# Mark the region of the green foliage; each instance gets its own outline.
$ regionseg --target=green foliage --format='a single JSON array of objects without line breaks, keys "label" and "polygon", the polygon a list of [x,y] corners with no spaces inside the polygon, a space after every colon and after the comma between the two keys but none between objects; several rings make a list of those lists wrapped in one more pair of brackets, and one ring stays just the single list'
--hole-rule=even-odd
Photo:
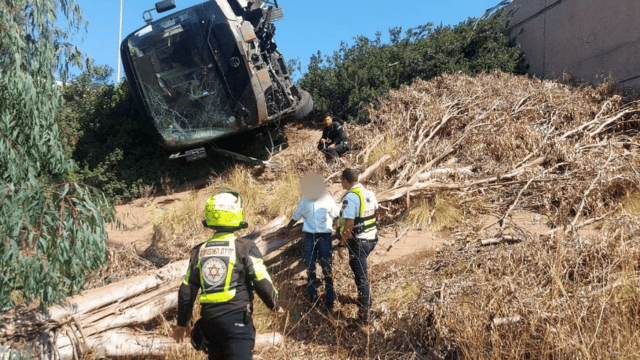
[{"label": "green foliage", "polygon": [[316,111],[330,112],[336,116],[349,120],[363,120],[367,118],[366,107],[369,103],[378,104],[377,99],[386,95],[389,90],[411,82],[415,78],[430,79],[441,74],[460,71],[469,75],[498,69],[507,72],[515,72],[521,56],[520,48],[509,43],[500,31],[505,22],[499,15],[488,19],[470,19],[455,26],[444,26],[434,27],[431,23],[407,30],[403,37],[401,27],[389,29],[390,44],[382,44],[380,31],[374,40],[361,36],[357,37],[353,45],[342,42],[339,50],[334,52],[332,56],[324,56],[319,52],[311,57],[308,71],[300,81],[300,85],[311,93]]},{"label": "green foliage", "polygon": [[65,41],[70,34],[56,27],[58,15],[64,15],[70,30],[76,31],[82,22],[80,9],[74,0],[4,0],[0,4],[0,142],[0,309],[15,305],[15,299],[37,296],[46,305],[81,289],[88,273],[104,264],[107,259],[104,242],[106,238],[105,223],[113,217],[113,211],[104,195],[98,190],[71,182],[53,184],[42,180],[65,178],[73,168],[73,163],[65,158],[55,114],[62,101],[60,90],[53,77],[54,71],[64,77],[70,62],[78,63],[81,54]]},{"label": "green foliage", "polygon": [[7,360],[33,360],[33,358],[29,356],[23,355],[19,352],[12,349],[8,346],[2,345],[0,345],[0,359]]},{"label": "green foliage", "polygon": [[160,164],[153,163],[157,148],[151,138],[141,126],[139,120],[142,115],[138,111],[125,81],[115,86],[101,81],[113,71],[109,68],[101,66],[98,72],[86,70],[79,76],[73,79],[63,92],[66,106],[57,113],[57,121],[63,133],[66,156],[73,159],[78,165],[73,174],[74,180],[100,188],[111,199],[116,201],[122,198],[130,198],[139,195],[140,186],[144,184],[158,183],[161,170],[168,171]]}]

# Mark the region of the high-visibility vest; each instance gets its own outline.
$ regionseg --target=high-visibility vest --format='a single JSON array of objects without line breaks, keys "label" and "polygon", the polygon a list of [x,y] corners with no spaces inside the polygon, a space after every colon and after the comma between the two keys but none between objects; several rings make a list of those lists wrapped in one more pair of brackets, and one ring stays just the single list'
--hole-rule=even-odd
[{"label": "high-visibility vest", "polygon": [[[354,220],[354,227],[352,233],[354,236],[360,234],[372,231],[377,229],[374,201],[374,194],[370,191],[358,186],[359,187],[354,187],[346,194],[355,193],[360,198],[360,210],[358,215]],[[344,219],[341,213],[340,220],[341,227],[340,229],[341,233],[344,229]]]},{"label": "high-visibility vest", "polygon": [[[224,233],[220,234],[216,233],[211,239],[201,245],[198,256],[198,261],[196,266],[200,271],[200,281],[202,290],[199,300],[202,303],[220,303],[228,301],[235,297],[238,277],[234,272],[237,257],[235,243],[236,236],[231,233]],[[188,279],[189,275],[188,273],[185,279]]]}]

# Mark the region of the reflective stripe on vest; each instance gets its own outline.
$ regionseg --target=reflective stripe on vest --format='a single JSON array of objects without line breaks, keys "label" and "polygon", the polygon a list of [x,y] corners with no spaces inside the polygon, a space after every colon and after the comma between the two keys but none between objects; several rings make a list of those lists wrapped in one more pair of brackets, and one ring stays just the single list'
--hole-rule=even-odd
[{"label": "reflective stripe on vest", "polygon": [[255,274],[258,281],[260,281],[264,279],[268,279],[269,282],[272,283],[271,279],[269,275],[266,267],[264,263],[263,259],[250,256]]},{"label": "reflective stripe on vest", "polygon": [[[355,235],[376,230],[376,224],[375,209],[368,209],[364,200],[363,187],[354,187],[347,193],[354,193],[359,196],[360,202],[360,208],[359,215],[354,220],[354,227],[352,232],[354,236]],[[343,232],[344,230],[344,218],[341,216],[339,220],[341,225],[340,231]]]},{"label": "reflective stripe on vest", "polygon": [[[234,298],[236,293],[235,286],[231,289],[231,284],[233,272],[236,262],[235,234],[224,233],[215,235],[202,245],[199,251],[197,267],[200,271],[200,280],[202,292],[199,298],[200,303],[220,303],[228,301]],[[220,245],[210,246],[212,242],[220,242]]]}]

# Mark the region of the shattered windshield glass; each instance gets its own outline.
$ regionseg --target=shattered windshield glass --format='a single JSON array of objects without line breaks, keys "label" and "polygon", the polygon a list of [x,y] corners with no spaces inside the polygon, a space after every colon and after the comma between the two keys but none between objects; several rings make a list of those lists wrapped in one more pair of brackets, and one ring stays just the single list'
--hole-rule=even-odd
[{"label": "shattered windshield glass", "polygon": [[134,69],[138,76],[139,83],[159,132],[169,144],[197,143],[207,138],[217,137],[239,130],[239,125],[233,115],[231,102],[205,37],[207,25],[188,11],[162,24],[144,27],[128,40],[128,44]]}]

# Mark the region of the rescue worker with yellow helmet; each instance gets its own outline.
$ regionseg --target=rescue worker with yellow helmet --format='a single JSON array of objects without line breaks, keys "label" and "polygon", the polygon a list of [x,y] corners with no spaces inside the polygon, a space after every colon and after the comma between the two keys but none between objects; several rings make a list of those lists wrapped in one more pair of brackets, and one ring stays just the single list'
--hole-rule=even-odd
[{"label": "rescue worker with yellow helmet", "polygon": [[173,332],[174,337],[178,342],[188,334],[187,325],[191,317],[193,306],[200,289],[199,300],[202,306],[200,319],[196,322],[192,331],[192,344],[196,349],[208,352],[210,359],[251,359],[255,341],[255,330],[251,316],[254,289],[268,308],[279,313],[284,312],[278,304],[278,295],[259,251],[253,241],[236,237],[233,232],[248,226],[243,220],[243,210],[242,197],[236,192],[228,191],[210,197],[205,206],[206,220],[203,221],[204,226],[216,231],[210,239],[192,249],[189,265],[185,278],[179,289],[178,320]]},{"label": "rescue worker with yellow helmet", "polygon": [[376,218],[376,212],[378,204],[374,193],[366,189],[358,182],[359,174],[351,169],[344,169],[341,178],[342,189],[348,190],[343,199],[342,209],[340,219],[340,231],[339,236],[340,246],[347,246],[349,253],[349,264],[354,274],[356,285],[358,290],[359,318],[367,324],[371,319],[371,304],[370,289],[368,278],[367,256],[374,250],[378,240]]}]

